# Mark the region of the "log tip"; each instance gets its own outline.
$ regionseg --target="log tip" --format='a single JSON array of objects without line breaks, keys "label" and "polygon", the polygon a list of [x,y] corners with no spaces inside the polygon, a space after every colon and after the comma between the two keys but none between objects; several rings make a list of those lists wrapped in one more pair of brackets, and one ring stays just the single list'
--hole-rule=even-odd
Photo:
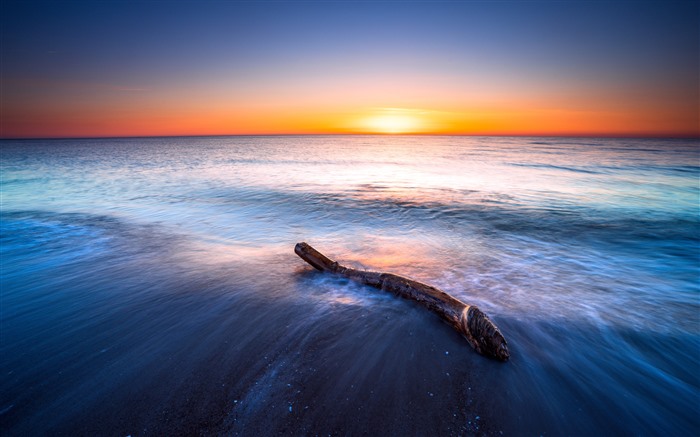
[{"label": "log tip", "polygon": [[338,264],[316,250],[311,246],[305,242],[300,242],[295,245],[294,251],[297,255],[315,268],[320,271],[326,271],[335,272]]},{"label": "log tip", "polygon": [[305,242],[300,242],[295,245],[295,246],[294,250],[297,255],[300,256],[307,250],[311,247]]},{"label": "log tip", "polygon": [[507,342],[498,328],[478,307],[473,306],[469,306],[463,310],[462,319],[462,328],[468,339],[472,345],[479,353],[501,361],[508,361],[510,354],[507,346]]}]

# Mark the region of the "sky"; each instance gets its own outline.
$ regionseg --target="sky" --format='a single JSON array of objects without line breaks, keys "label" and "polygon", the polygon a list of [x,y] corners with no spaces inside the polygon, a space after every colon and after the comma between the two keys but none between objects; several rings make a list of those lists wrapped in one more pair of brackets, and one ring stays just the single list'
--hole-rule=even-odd
[{"label": "sky", "polygon": [[2,0],[0,38],[0,138],[184,135],[385,133],[491,135],[700,136],[700,3],[696,1],[240,1],[218,0],[62,1]]}]

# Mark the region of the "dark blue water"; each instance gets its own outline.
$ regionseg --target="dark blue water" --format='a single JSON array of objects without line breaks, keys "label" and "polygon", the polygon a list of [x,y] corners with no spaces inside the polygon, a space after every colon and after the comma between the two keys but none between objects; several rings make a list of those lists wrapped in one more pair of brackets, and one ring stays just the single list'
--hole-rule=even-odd
[{"label": "dark blue water", "polygon": [[[60,435],[323,434],[686,435],[700,435],[700,147],[697,140],[337,136],[329,137],[244,137],[2,141],[1,145],[0,422],[4,435]],[[305,241],[349,265],[393,272],[434,284],[466,302],[478,305],[496,322],[510,343],[511,359],[506,365],[478,356],[459,335],[423,308],[382,292],[314,272],[292,253],[297,241]]]}]

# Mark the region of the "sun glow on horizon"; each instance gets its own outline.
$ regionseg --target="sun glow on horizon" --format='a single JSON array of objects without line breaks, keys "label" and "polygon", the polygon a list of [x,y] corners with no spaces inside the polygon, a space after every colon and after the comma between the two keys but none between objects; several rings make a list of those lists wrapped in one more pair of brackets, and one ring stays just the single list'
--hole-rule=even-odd
[{"label": "sun glow on horizon", "polygon": [[366,124],[369,130],[382,133],[397,134],[417,131],[420,124],[419,120],[407,115],[385,115],[372,117],[366,120]]},{"label": "sun glow on horizon", "polygon": [[371,110],[372,114],[361,117],[355,124],[352,130],[372,133],[387,134],[423,133],[429,131],[431,124],[426,116],[426,112],[414,109],[394,108],[380,108],[380,109]]}]

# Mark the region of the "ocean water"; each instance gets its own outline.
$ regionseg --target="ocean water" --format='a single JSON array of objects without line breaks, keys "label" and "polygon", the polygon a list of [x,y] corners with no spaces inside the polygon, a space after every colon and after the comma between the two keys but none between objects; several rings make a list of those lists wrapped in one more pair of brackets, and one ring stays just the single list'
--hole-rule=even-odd
[{"label": "ocean water", "polygon": [[[360,435],[700,435],[700,146],[696,140],[386,136],[291,136],[271,137],[153,138],[1,141],[0,324],[0,423],[3,435]],[[292,250],[302,240],[345,264],[409,276],[434,285],[485,311],[507,337],[512,359],[504,364],[481,356],[435,315],[407,300],[311,270]]]}]

